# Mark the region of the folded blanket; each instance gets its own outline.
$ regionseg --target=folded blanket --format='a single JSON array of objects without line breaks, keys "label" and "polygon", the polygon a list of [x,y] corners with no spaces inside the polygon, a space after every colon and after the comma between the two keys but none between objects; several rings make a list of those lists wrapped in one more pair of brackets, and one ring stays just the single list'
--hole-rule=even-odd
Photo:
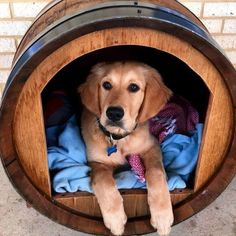
[{"label": "folded blanket", "polygon": [[[85,191],[92,192],[89,175],[90,169],[86,162],[85,147],[75,120],[73,108],[65,92],[59,90],[53,92],[47,99],[44,105],[44,113],[48,151],[48,158],[53,187],[56,192],[68,192]],[[198,151],[200,144],[203,125],[198,123],[198,113],[190,103],[181,97],[174,95],[164,108],[153,118],[149,121],[150,131],[158,139],[161,144],[164,165],[167,173],[169,189],[172,190],[176,188],[185,188],[191,174],[196,166]],[[139,155],[131,155],[128,159],[129,163],[120,170],[115,173],[116,184],[119,189],[132,188],[146,188],[144,172],[145,170],[140,159]]]},{"label": "folded blanket", "polygon": [[[160,144],[167,138],[174,134],[178,134],[191,135],[191,131],[195,129],[195,127],[199,122],[199,115],[197,111],[188,101],[183,98],[179,96],[174,95],[161,110],[158,114],[149,120],[149,129],[151,134],[155,136]],[[128,158],[128,161],[131,166],[133,171],[137,174],[137,178],[142,182],[146,181],[145,180],[144,172],[145,174],[145,168],[143,164],[139,155],[135,154],[131,154]]]},{"label": "folded blanket", "polygon": [[199,116],[198,112],[187,100],[180,96],[175,95],[171,97],[171,98],[160,112],[155,116],[149,120],[149,128],[151,133],[157,138],[160,143],[164,141],[166,137],[170,135],[177,134],[183,134],[187,135],[189,131],[194,130],[196,125],[199,123]]},{"label": "folded blanket", "polygon": [[[86,159],[85,145],[81,137],[79,129],[74,115],[63,125],[46,128],[47,141],[52,145],[48,145],[48,161],[50,170],[53,173],[52,180],[53,189],[58,193],[82,191],[92,192],[90,180],[90,168],[87,164]],[[203,126],[202,124],[198,124],[195,130],[190,132],[188,135],[174,134],[163,141],[161,147],[163,154],[163,162],[167,173],[169,190],[172,190],[176,188],[185,188],[190,175],[194,170],[196,165],[201,138]],[[114,174],[118,190],[119,189],[142,188],[146,188],[146,184],[139,181],[136,177],[133,171],[131,171],[129,166],[125,166],[123,171]]]}]

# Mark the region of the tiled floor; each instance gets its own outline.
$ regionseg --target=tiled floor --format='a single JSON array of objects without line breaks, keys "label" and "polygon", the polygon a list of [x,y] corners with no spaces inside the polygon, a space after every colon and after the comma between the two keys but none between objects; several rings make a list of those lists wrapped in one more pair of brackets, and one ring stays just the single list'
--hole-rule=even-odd
[{"label": "tiled floor", "polygon": [[[0,163],[0,236],[85,236],[85,234],[68,229],[51,221],[47,218],[41,215],[32,208],[27,208],[25,202],[16,192],[10,183]],[[236,236],[236,177],[231,183],[225,192],[223,192],[219,198],[215,202],[198,214],[186,221],[173,227],[172,232],[170,236]],[[150,234],[150,236],[157,235],[155,234]]]}]

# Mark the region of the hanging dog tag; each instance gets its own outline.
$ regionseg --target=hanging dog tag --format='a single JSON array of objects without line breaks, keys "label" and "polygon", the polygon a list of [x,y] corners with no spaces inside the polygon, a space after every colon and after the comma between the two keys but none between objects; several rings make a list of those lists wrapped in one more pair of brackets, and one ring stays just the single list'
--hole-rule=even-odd
[{"label": "hanging dog tag", "polygon": [[111,144],[111,146],[109,147],[107,147],[107,155],[110,156],[114,153],[118,152],[117,151],[117,144],[116,146],[113,142],[113,138],[111,133],[110,136],[110,140],[109,140]]},{"label": "hanging dog tag", "polygon": [[118,152],[117,151],[117,145],[112,145],[111,147],[107,147],[107,155],[110,156],[114,153]]}]

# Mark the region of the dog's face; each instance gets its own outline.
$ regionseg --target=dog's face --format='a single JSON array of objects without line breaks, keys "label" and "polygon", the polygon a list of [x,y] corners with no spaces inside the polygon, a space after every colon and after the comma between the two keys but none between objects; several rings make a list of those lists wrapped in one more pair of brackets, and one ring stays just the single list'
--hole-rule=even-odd
[{"label": "dog's face", "polygon": [[81,95],[82,102],[88,110],[89,110],[99,118],[100,122],[109,132],[117,134],[123,134],[131,131],[136,127],[137,123],[141,123],[157,114],[167,101],[171,95],[171,91],[164,85],[158,72],[152,68],[142,63],[126,61],[127,62],[100,63],[93,67],[85,83],[78,88]]}]

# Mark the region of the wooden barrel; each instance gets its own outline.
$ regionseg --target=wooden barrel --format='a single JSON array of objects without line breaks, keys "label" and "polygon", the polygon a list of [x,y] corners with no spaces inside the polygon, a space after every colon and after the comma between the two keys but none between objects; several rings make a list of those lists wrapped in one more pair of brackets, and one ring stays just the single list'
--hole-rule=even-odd
[{"label": "wooden barrel", "polygon": [[[13,185],[26,201],[43,214],[57,222],[77,230],[89,233],[108,235],[109,231],[105,228],[95,196],[85,192],[78,192],[74,194],[56,194],[52,191],[47,158],[47,150],[42,103],[42,97],[47,88],[59,81],[67,86],[78,85],[84,81],[84,74],[79,77],[79,72],[90,68],[93,64],[102,60],[134,59],[146,62],[160,70],[170,88],[193,101],[200,111],[200,117],[204,125],[204,129],[197,166],[190,185],[186,189],[170,192],[174,209],[175,223],[178,223],[203,209],[215,199],[225,188],[236,173],[236,146],[235,123],[236,87],[236,74],[235,69],[198,19],[188,10],[177,1],[171,0],[112,1],[106,0],[56,0],[51,3],[41,12],[24,37],[15,55],[14,63],[2,97],[0,120],[0,144],[1,158],[6,172]],[[150,216],[147,203],[145,190],[121,190],[128,219],[125,230],[125,235],[150,233],[154,231],[149,222]],[[68,77],[72,78],[67,85]]]}]

